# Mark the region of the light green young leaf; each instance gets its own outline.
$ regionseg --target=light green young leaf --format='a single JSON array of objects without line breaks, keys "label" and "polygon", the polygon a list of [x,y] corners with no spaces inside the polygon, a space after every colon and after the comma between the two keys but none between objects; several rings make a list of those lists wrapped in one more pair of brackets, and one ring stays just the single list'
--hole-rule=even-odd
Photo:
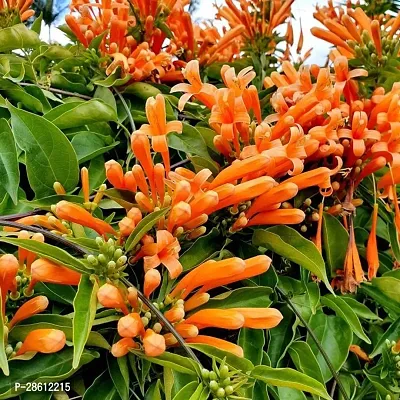
[{"label": "light green young leaf", "polygon": [[305,238],[292,228],[282,225],[281,225],[263,230],[255,230],[253,236],[253,244],[257,246],[262,246],[282,256],[308,270],[322,280],[330,291],[333,292],[327,277],[324,261],[316,246],[310,241]]},{"label": "light green young leaf", "polygon": [[0,52],[5,53],[17,49],[26,49],[33,48],[37,47],[40,43],[40,39],[37,33],[29,29],[22,23],[16,25],[6,28],[0,30]]},{"label": "light green young leaf", "polygon": [[93,322],[95,318],[97,305],[97,298],[98,284],[95,278],[88,275],[82,275],[75,298],[73,304],[74,309],[73,326],[73,339],[74,351],[73,368],[77,368],[79,364],[81,355],[82,355],[87,341],[92,328]]}]

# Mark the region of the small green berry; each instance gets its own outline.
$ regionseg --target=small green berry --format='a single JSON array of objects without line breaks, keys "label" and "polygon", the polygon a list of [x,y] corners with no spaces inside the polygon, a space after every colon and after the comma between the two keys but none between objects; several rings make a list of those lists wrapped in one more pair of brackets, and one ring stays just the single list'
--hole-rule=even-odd
[{"label": "small green berry", "polygon": [[209,386],[211,390],[211,391],[216,392],[218,389],[219,391],[219,386],[217,382],[218,381],[212,380],[211,380],[209,384]]},{"label": "small green berry", "polygon": [[218,398],[222,398],[225,397],[225,389],[221,388],[219,388],[216,393],[216,394]]}]

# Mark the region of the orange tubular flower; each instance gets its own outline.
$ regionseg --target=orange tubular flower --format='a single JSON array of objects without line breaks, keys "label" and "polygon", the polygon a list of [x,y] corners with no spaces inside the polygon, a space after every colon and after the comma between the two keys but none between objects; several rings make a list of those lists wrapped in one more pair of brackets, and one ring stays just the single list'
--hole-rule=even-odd
[{"label": "orange tubular flower", "polygon": [[146,356],[152,357],[156,357],[164,353],[166,349],[166,345],[164,337],[161,335],[156,333],[151,329],[147,329],[143,339],[143,345]]},{"label": "orange tubular flower", "polygon": [[211,327],[216,327],[224,329],[238,329],[244,326],[245,320],[244,316],[239,312],[229,309],[206,309],[198,311],[185,320],[185,323],[192,324],[196,326],[200,329]]},{"label": "orange tubular flower", "polygon": [[161,282],[161,275],[158,270],[154,269],[150,269],[145,273],[144,282],[144,293],[147,298],[149,298],[152,293],[158,288]]},{"label": "orange tubular flower", "polygon": [[183,71],[184,78],[190,83],[181,83],[176,85],[172,87],[170,91],[171,93],[180,92],[185,92],[180,98],[178,104],[178,108],[181,112],[184,109],[185,105],[190,99],[193,96],[207,107],[211,109],[215,102],[215,97],[216,87],[210,84],[202,82],[199,71],[199,60],[193,60],[188,63]]},{"label": "orange tubular flower", "polygon": [[186,343],[191,344],[206,344],[231,353],[239,357],[244,357],[244,353],[242,347],[232,343],[225,340],[209,336],[199,335],[192,338],[185,338]]},{"label": "orange tubular flower", "polygon": [[168,269],[171,279],[174,279],[179,276],[182,271],[182,266],[179,261],[179,256],[180,246],[178,240],[169,232],[165,230],[158,230],[156,234],[157,239],[157,243],[153,243],[145,244],[140,251],[144,254],[144,266],[145,272],[162,264]]},{"label": "orange tubular flower", "polygon": [[15,283],[15,279],[19,268],[18,260],[12,254],[7,254],[0,257],[0,285],[2,301],[3,313],[4,314],[6,298],[8,291],[16,289]]},{"label": "orange tubular flower", "polygon": [[58,217],[67,221],[79,224],[95,230],[98,234],[103,235],[107,233],[112,234],[116,234],[115,230],[107,223],[100,219],[93,217],[90,213],[80,206],[63,200],[56,204],[55,212]]},{"label": "orange tubular flower", "polygon": [[371,359],[364,350],[362,350],[360,346],[356,345],[352,345],[349,347],[349,351],[350,351],[356,355],[359,359],[369,363],[372,361]]},{"label": "orange tubular flower", "polygon": [[112,349],[111,347],[111,352],[114,357],[122,357],[128,354],[131,348],[132,349],[137,349],[139,348],[139,344],[135,342],[134,341],[131,337],[126,337],[113,344]]},{"label": "orange tubular flower", "polygon": [[65,346],[66,340],[65,334],[63,331],[55,329],[39,329],[32,331],[28,334],[19,350],[16,355],[18,356],[23,354],[27,352],[36,352],[49,354],[50,353],[54,353],[59,351]]},{"label": "orange tubular flower", "polygon": [[264,225],[285,224],[299,224],[305,219],[305,215],[303,211],[298,209],[279,209],[276,210],[269,211],[257,213],[254,217],[250,219],[246,226]]},{"label": "orange tubular flower", "polygon": [[97,294],[97,298],[99,302],[103,307],[120,309],[126,315],[130,314],[126,305],[123,297],[120,290],[116,286],[106,283],[100,287]]},{"label": "orange tubular flower", "polygon": [[137,313],[131,313],[121,318],[118,322],[118,334],[122,337],[128,337],[133,338],[139,335],[143,336],[145,332],[144,328],[143,323],[139,314]]},{"label": "orange tubular flower", "polygon": [[146,104],[146,113],[149,124],[143,124],[139,130],[133,133],[133,135],[141,133],[151,137],[153,150],[161,153],[167,173],[170,171],[169,163],[169,151],[166,138],[166,135],[172,132],[181,133],[183,128],[181,121],[174,121],[166,122],[166,117],[165,100],[164,95],[158,94],[155,99],[152,97],[148,98]]},{"label": "orange tubular flower", "polygon": [[[0,4],[0,13],[5,14],[9,14],[9,17],[4,18],[5,22],[11,21],[14,19],[13,17],[19,16],[19,20],[20,19],[22,23],[31,17],[35,14],[35,11],[29,9],[33,2],[33,0],[3,0]],[[0,29],[2,28],[6,28],[10,25],[6,24],[4,26],[0,25]]]},{"label": "orange tubular flower", "polygon": [[26,319],[43,311],[46,309],[49,303],[47,297],[43,296],[38,296],[29,300],[21,306],[19,308],[8,325],[10,329],[15,325],[21,321]]},{"label": "orange tubular flower", "polygon": [[245,319],[243,327],[255,329],[271,329],[277,326],[283,318],[283,317],[279,310],[272,308],[232,308],[229,310],[239,312]]},{"label": "orange tubular flower", "polygon": [[367,251],[368,273],[368,279],[371,280],[375,277],[379,268],[379,260],[377,243],[376,236],[378,216],[378,204],[375,202],[372,217],[372,225],[367,244]]},{"label": "orange tubular flower", "polygon": [[46,259],[38,259],[32,263],[31,268],[31,281],[28,290],[32,290],[37,282],[52,283],[64,285],[78,285],[81,277],[80,273]]}]

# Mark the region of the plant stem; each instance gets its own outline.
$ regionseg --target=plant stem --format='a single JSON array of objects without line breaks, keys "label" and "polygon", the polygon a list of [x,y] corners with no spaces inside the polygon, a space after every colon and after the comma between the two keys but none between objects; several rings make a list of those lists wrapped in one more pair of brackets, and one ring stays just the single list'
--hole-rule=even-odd
[{"label": "plant stem", "polygon": [[93,97],[89,96],[73,92],[65,91],[63,90],[50,87],[43,86],[43,85],[27,83],[23,82],[19,82],[18,84],[22,86],[35,86],[40,88],[41,89],[49,91],[55,93],[67,96],[72,96],[81,98],[87,100],[91,100],[92,98]]},{"label": "plant stem", "polygon": [[342,383],[338,375],[327,354],[313,331],[297,309],[286,294],[278,287],[276,287],[277,292],[280,294],[283,299],[293,311],[305,327],[311,337],[315,343],[319,350],[333,376],[333,377],[337,384],[345,400],[350,400]]},{"label": "plant stem", "polygon": [[147,307],[152,310],[157,317],[167,328],[174,336],[178,342],[184,349],[191,358],[201,366],[201,362],[200,361],[191,348],[187,346],[186,342],[184,340],[169,321],[165,317],[151,302],[150,300],[146,298],[142,292],[137,289],[134,285],[125,278],[120,279],[128,286],[135,288],[137,290],[138,296]]},{"label": "plant stem", "polygon": [[115,88],[113,88],[115,92],[119,98],[124,108],[127,113],[129,121],[131,126],[132,132],[136,131],[136,128],[131,111],[126,102],[122,94]]}]

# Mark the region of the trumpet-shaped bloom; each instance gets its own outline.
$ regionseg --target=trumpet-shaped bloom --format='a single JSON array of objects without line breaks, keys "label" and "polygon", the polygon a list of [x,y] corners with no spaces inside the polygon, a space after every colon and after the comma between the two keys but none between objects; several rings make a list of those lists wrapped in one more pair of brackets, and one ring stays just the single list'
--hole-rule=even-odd
[{"label": "trumpet-shaped bloom", "polygon": [[17,311],[11,320],[8,325],[10,329],[15,325],[20,322],[45,310],[49,303],[47,297],[43,296],[38,296],[29,300],[19,307]]},{"label": "trumpet-shaped bloom", "polygon": [[156,333],[151,329],[147,329],[143,339],[143,345],[146,356],[152,357],[156,357],[164,353],[166,349],[166,345],[164,337],[161,335]]},{"label": "trumpet-shaped bloom", "polygon": [[65,333],[63,331],[55,329],[38,329],[30,332],[24,340],[22,345],[18,351],[16,355],[18,356],[28,352],[53,353],[60,351],[65,345],[66,341]]}]

